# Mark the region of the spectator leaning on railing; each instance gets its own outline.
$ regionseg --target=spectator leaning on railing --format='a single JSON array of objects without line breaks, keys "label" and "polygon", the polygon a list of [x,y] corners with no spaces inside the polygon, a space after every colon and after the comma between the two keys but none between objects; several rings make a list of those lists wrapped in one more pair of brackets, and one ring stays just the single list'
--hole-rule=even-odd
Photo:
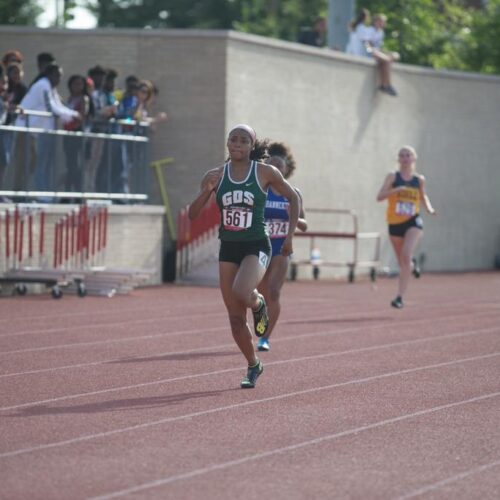
[{"label": "spectator leaning on railing", "polygon": [[[16,126],[52,130],[56,129],[56,119],[60,118],[63,124],[75,118],[81,118],[79,113],[63,105],[56,89],[60,82],[62,74],[62,70],[59,65],[52,63],[47,66],[43,76],[31,86],[20,104],[21,110],[27,113],[21,112],[16,121]],[[36,159],[35,164],[35,189],[42,191],[54,190],[52,171],[52,167],[55,150],[55,138],[52,134],[36,133],[35,144]],[[27,179],[25,175],[27,165],[19,161],[21,143],[27,134],[20,131],[17,136],[15,151],[16,158],[14,162],[15,174],[15,189],[27,188]],[[29,111],[48,112],[53,116],[29,116]],[[34,137],[30,133],[28,137]],[[26,140],[34,140],[30,138]]]}]

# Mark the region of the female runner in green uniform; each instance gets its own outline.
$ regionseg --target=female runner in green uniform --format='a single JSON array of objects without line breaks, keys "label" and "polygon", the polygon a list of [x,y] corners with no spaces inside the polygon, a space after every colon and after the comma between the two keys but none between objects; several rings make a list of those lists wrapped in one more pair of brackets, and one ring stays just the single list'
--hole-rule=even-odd
[{"label": "female runner in green uniform", "polygon": [[265,273],[270,260],[271,247],[265,224],[264,211],[268,188],[272,187],[273,191],[287,198],[290,204],[289,230],[282,247],[282,255],[289,255],[293,252],[292,241],[299,215],[299,197],[275,166],[259,162],[263,149],[256,139],[255,130],[244,123],[233,127],[228,136],[227,146],[229,153],[229,160],[224,166],[209,170],[204,176],[201,185],[201,190],[189,208],[189,218],[195,218],[214,193],[221,212],[221,222],[218,236],[221,241],[219,256],[219,276],[222,295],[228,314],[233,338],[248,362],[247,375],[241,383],[241,388],[254,388],[258,376],[263,372],[263,364],[256,356],[253,345],[251,332],[246,319],[247,308],[251,308],[254,316],[254,332],[259,337],[265,335],[269,322],[266,305],[263,296],[257,292],[257,287]]}]

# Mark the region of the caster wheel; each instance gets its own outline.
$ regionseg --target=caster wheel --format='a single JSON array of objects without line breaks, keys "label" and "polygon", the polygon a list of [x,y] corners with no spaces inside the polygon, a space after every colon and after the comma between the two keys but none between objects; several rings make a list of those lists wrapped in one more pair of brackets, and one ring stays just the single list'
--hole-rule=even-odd
[{"label": "caster wheel", "polygon": [[86,296],[87,295],[87,291],[85,286],[84,283],[79,283],[77,287],[77,292],[78,296],[82,298]]}]

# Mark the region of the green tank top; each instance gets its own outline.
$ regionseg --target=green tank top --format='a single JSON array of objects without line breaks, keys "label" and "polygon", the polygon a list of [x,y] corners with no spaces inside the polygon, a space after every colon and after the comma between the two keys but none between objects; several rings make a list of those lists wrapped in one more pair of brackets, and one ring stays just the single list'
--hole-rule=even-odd
[{"label": "green tank top", "polygon": [[222,178],[216,193],[216,200],[221,212],[221,224],[219,230],[219,238],[224,241],[253,241],[263,239],[267,237],[264,212],[267,194],[260,186],[257,175],[257,162],[252,161],[247,178],[240,182],[236,182],[231,179],[229,162],[225,164]]}]

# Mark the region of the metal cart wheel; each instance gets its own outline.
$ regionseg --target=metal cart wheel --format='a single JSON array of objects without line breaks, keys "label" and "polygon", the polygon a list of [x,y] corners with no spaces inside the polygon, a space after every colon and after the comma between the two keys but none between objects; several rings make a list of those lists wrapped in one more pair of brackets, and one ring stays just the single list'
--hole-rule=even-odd
[{"label": "metal cart wheel", "polygon": [[77,286],[77,292],[78,296],[82,298],[86,296],[87,294],[87,290],[84,283],[83,282],[79,282]]},{"label": "metal cart wheel", "polygon": [[57,285],[56,285],[52,288],[51,293],[51,294],[54,299],[58,299],[62,298],[63,294],[59,286]]},{"label": "metal cart wheel", "polygon": [[290,268],[290,277],[291,281],[295,281],[297,278],[298,268],[297,264],[292,262]]},{"label": "metal cart wheel", "polygon": [[313,277],[316,281],[319,277],[320,273],[320,268],[317,266],[313,266]]},{"label": "metal cart wheel", "polygon": [[22,284],[18,284],[15,286],[15,290],[17,294],[22,296],[26,295],[27,291],[27,289],[26,285]]}]

